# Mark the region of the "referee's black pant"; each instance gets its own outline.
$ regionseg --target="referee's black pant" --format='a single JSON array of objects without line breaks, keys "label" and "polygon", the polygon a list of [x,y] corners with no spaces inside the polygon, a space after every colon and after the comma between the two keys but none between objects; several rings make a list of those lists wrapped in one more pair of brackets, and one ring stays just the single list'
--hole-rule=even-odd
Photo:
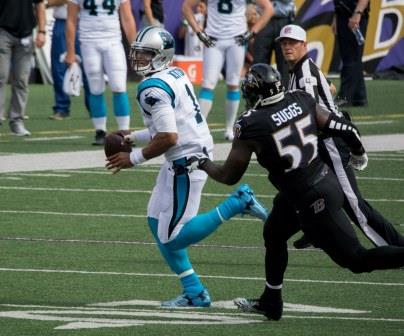
[{"label": "referee's black pant", "polygon": [[361,194],[358,187],[354,170],[348,164],[350,153],[349,149],[342,139],[338,138],[327,138],[319,141],[319,153],[321,157],[333,170],[341,186],[344,196],[344,209],[351,220],[365,235],[375,246],[383,246],[387,245],[404,246],[404,237],[395,229],[394,225],[385,218],[364,199]]}]

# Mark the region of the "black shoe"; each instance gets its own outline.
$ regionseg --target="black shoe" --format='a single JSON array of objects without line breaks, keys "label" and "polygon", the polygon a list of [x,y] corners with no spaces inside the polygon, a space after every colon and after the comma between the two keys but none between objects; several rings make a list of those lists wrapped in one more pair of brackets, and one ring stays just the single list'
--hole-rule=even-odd
[{"label": "black shoe", "polygon": [[295,241],[294,242],[293,244],[296,249],[303,249],[307,248],[311,246],[311,244],[307,237],[303,234],[302,237]]},{"label": "black shoe", "polygon": [[102,130],[96,130],[95,138],[92,144],[93,145],[98,145],[103,146],[105,143],[106,132]]},{"label": "black shoe", "polygon": [[361,100],[357,101],[352,101],[352,106],[357,107],[367,107],[368,105],[368,104],[367,100]]},{"label": "black shoe", "polygon": [[262,303],[259,299],[236,298],[233,301],[238,308],[244,312],[253,313],[262,315],[266,316],[269,320],[273,320],[277,321],[281,319],[283,312],[283,303],[282,299],[274,301]]}]

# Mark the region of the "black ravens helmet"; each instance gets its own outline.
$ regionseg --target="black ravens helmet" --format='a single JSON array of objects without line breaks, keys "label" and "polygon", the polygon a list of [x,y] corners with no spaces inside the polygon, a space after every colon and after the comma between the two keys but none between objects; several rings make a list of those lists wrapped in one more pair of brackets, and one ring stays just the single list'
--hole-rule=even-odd
[{"label": "black ravens helmet", "polygon": [[272,104],[283,99],[285,90],[281,82],[281,74],[274,68],[268,64],[258,63],[252,66],[245,76],[245,79],[242,81],[241,86],[242,95],[246,102],[248,108],[254,108],[260,105],[262,106]]}]

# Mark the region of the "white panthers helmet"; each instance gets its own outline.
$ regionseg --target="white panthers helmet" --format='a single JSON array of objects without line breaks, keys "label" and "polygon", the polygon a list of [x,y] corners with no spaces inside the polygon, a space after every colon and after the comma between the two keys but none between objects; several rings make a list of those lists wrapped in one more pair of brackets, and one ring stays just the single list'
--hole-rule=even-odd
[{"label": "white panthers helmet", "polygon": [[172,60],[174,55],[175,43],[173,36],[169,32],[162,28],[154,26],[149,26],[140,30],[137,34],[135,42],[131,46],[129,58],[133,69],[138,75],[148,75],[162,70],[168,67]]}]

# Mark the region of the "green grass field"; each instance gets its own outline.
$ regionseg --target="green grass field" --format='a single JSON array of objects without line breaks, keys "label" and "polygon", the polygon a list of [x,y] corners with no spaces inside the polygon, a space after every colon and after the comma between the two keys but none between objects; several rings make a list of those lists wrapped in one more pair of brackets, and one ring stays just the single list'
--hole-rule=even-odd
[{"label": "green grass field", "polygon": [[[209,289],[215,305],[209,309],[162,310],[158,305],[159,300],[174,298],[181,290],[178,281],[162,260],[146,223],[146,206],[159,166],[149,165],[125,171],[113,176],[102,168],[0,173],[0,336],[29,336],[60,335],[88,336],[111,335],[117,336],[142,335],[288,335],[404,335],[404,269],[381,271],[356,275],[337,266],[320,250],[312,249],[300,251],[294,250],[290,241],[289,260],[284,287],[285,312],[280,322],[269,322],[260,316],[243,314],[233,308],[230,301],[239,296],[254,297],[260,294],[264,286],[264,254],[261,222],[247,217],[234,219],[221,226],[218,231],[200,244],[189,249],[193,266]],[[27,138],[18,138],[11,135],[6,124],[0,127],[0,166],[11,153],[43,153],[100,149],[91,146],[93,131],[80,97],[73,100],[71,119],[62,121],[51,121],[52,89],[46,86],[32,85],[27,113],[30,117],[25,126],[34,134]],[[369,169],[357,175],[362,192],[373,205],[394,223],[398,230],[404,234],[404,151],[370,153]],[[362,135],[404,133],[404,83],[397,81],[368,81],[369,109],[351,109],[354,120],[359,124]],[[253,161],[243,181],[251,185],[260,199],[270,207],[275,191],[268,183],[263,170]],[[217,102],[208,120],[216,142],[222,142],[224,116],[222,110],[225,88],[222,82],[217,91]],[[209,180],[204,190],[201,212],[210,209],[234,189]],[[133,127],[141,128],[140,116],[135,112]],[[135,84],[131,84],[129,90],[134,98]],[[359,232],[365,246],[371,246]],[[114,129],[113,117],[109,128]]]}]

